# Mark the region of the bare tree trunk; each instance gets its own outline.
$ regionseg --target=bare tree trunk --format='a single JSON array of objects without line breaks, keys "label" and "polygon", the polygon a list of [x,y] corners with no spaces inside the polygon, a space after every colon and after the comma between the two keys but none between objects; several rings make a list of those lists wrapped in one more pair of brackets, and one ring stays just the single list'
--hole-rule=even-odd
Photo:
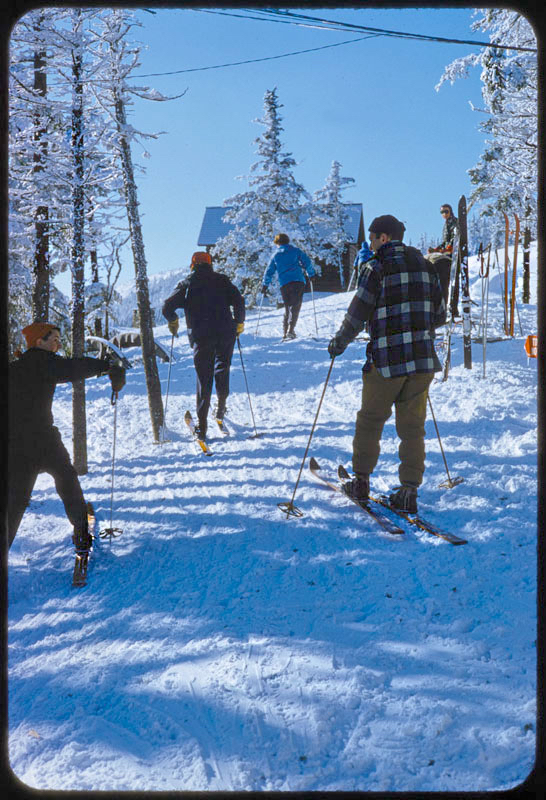
[{"label": "bare tree trunk", "polygon": [[[35,232],[35,243],[33,273],[32,309],[34,321],[47,321],[49,313],[50,280],[49,271],[49,208],[45,205],[38,205],[35,210],[34,228]],[[34,52],[34,90],[44,101],[44,106],[39,105],[36,114],[36,126],[34,136],[35,146],[33,156],[33,172],[36,177],[43,170],[48,150],[46,125],[43,120],[45,101],[47,94],[46,51],[39,49]],[[36,28],[38,34],[42,21],[41,16]]]},{"label": "bare tree trunk", "polygon": [[137,192],[130,148],[125,131],[127,126],[125,109],[123,100],[117,95],[114,105],[118,131],[127,210],[135,270],[135,282],[143,358],[149,406],[154,440],[158,442],[161,428],[163,424],[163,406],[161,394],[161,386],[157,366],[149,294],[146,260],[138,207]]},{"label": "bare tree trunk", "polygon": [[[72,153],[74,173],[73,198],[72,288],[72,356],[76,358],[84,356],[85,331],[84,326],[85,297],[84,292],[85,285],[84,266],[85,259],[84,244],[84,169],[83,96],[83,88],[81,80],[82,65],[81,50],[76,49],[73,54],[73,64],[72,69],[74,84],[72,115]],[[87,454],[85,379],[73,382],[73,444],[74,466],[79,476],[88,472]]]}]

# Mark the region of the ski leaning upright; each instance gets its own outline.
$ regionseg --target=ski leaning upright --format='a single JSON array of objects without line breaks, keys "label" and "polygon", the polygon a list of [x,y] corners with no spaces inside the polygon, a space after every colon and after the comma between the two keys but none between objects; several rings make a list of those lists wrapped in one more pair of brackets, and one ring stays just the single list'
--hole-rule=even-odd
[{"label": "ski leaning upright", "polygon": [[456,311],[456,296],[457,298],[456,284],[458,276],[459,254],[459,231],[457,230],[454,239],[451,263],[450,282],[449,286],[447,316],[444,332],[444,341],[443,364],[442,381],[446,381],[448,377],[451,360],[451,339]]},{"label": "ski leaning upright", "polygon": [[348,499],[353,501],[359,508],[365,512],[386,532],[392,534],[404,534],[404,530],[397,525],[384,514],[380,509],[376,508],[377,504],[373,499],[366,503],[360,503],[344,493],[341,487],[341,482],[332,482],[323,476],[320,466],[314,457],[311,457],[309,464],[310,470],[312,475],[323,484],[333,490],[342,494]]},{"label": "ski leaning upright", "polygon": [[472,369],[471,336],[471,302],[469,284],[468,251],[467,216],[466,199],[464,195],[459,199],[458,210],[459,242],[461,285],[461,297],[463,328],[463,337],[464,367],[468,369]]}]

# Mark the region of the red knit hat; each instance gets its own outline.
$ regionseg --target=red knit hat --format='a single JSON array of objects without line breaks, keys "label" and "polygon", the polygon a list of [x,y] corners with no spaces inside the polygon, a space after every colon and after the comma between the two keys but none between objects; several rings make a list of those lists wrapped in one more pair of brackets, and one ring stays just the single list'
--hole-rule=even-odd
[{"label": "red knit hat", "polygon": [[200,263],[205,263],[211,265],[212,263],[212,259],[209,253],[202,251],[197,251],[192,256],[191,263],[192,267]]},{"label": "red knit hat", "polygon": [[59,328],[52,324],[44,322],[35,322],[23,328],[22,332],[25,337],[27,344],[27,348],[34,347],[39,339],[41,339],[53,330],[59,330]]}]

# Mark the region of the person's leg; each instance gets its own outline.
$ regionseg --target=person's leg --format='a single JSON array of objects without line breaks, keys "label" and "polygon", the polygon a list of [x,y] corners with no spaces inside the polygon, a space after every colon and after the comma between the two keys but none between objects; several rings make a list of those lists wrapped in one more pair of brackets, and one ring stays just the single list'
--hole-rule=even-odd
[{"label": "person's leg", "polygon": [[8,505],[7,509],[9,548],[13,542],[25,511],[29,503],[38,472],[37,466],[33,463],[30,452],[20,450],[16,452],[11,447],[8,456]]},{"label": "person's leg", "polygon": [[295,336],[295,327],[297,323],[302,303],[305,286],[302,282],[293,282],[291,292],[291,302],[289,326],[288,333]]},{"label": "person's leg", "polygon": [[217,419],[222,419],[225,413],[226,401],[229,394],[230,382],[230,369],[236,336],[234,335],[228,335],[217,338],[214,369],[214,378],[218,403],[216,414]]},{"label": "person's leg", "polygon": [[73,541],[77,549],[89,549],[92,543],[88,533],[87,512],[86,504],[77,473],[71,462],[70,457],[61,439],[59,432],[54,428],[55,432],[49,439],[42,455],[41,471],[49,473],[54,479],[57,492],[63,503],[66,514],[74,529]]},{"label": "person's leg", "polygon": [[400,439],[399,452],[400,463],[399,468],[399,476],[402,486],[414,487],[416,489],[421,485],[425,468],[425,426],[428,391],[433,378],[433,373],[418,373],[407,377],[403,387],[395,402],[396,429]]},{"label": "person's leg", "polygon": [[200,432],[204,435],[207,429],[207,420],[210,404],[211,394],[213,386],[214,372],[215,344],[214,339],[206,339],[195,343],[194,348],[194,364],[196,372],[196,410]]},{"label": "person's leg", "polygon": [[377,463],[380,452],[380,442],[384,424],[391,415],[392,411],[392,406],[404,382],[404,378],[384,378],[373,366],[370,372],[363,373],[363,382],[361,408],[357,414],[353,444],[353,456],[352,460],[353,470],[356,476],[367,476],[372,473]]}]

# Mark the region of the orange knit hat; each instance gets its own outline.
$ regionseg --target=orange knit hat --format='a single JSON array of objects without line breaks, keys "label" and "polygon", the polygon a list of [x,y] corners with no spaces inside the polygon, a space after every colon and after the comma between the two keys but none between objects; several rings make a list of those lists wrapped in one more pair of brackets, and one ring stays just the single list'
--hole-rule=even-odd
[{"label": "orange knit hat", "polygon": [[211,265],[212,263],[212,259],[210,254],[203,251],[199,251],[192,254],[191,265],[193,267],[200,263],[205,263]]},{"label": "orange knit hat", "polygon": [[27,348],[34,347],[39,339],[41,339],[53,330],[59,330],[59,328],[52,324],[44,322],[35,322],[23,328],[22,332],[25,337],[27,344]]}]

